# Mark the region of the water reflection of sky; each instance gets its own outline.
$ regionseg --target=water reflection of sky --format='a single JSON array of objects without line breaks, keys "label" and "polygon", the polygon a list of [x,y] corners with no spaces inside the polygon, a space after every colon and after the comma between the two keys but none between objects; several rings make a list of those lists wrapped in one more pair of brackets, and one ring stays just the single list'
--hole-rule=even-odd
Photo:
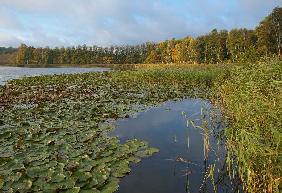
[{"label": "water reflection of sky", "polygon": [[[210,110],[212,108],[211,104],[207,101],[196,99],[188,99],[181,101],[171,101],[160,107],[153,108],[145,112],[141,113],[135,118],[120,120],[117,123],[117,128],[113,131],[112,135],[116,135],[123,142],[129,139],[135,138],[148,141],[151,146],[159,148],[160,152],[149,158],[142,160],[142,162],[134,166],[130,174],[121,180],[120,188],[118,192],[123,193],[183,193],[188,191],[193,192],[199,192],[200,186],[208,192],[213,192],[213,188],[211,182],[202,185],[204,172],[208,164],[215,163],[216,159],[215,152],[211,151],[205,165],[203,142],[203,136],[200,130],[195,128],[190,125],[187,128],[186,118],[181,114],[184,112],[199,125],[203,122],[200,119],[202,109]],[[212,135],[210,138],[210,145],[218,154],[222,155],[226,152],[223,147],[217,145],[217,141]],[[185,163],[175,162],[174,160],[179,157],[192,162],[189,164]],[[218,192],[230,192],[230,188],[222,187]],[[187,147],[187,136],[189,136],[189,150]],[[187,180],[187,170],[192,173],[188,176],[189,180]],[[219,168],[219,162],[216,167]],[[208,115],[206,119],[210,119]],[[230,183],[227,179],[227,184]]]},{"label": "water reflection of sky", "polygon": [[5,83],[5,82],[12,79],[17,79],[26,76],[34,76],[43,75],[62,74],[82,73],[87,72],[96,72],[108,70],[110,69],[102,68],[74,68],[76,67],[68,68],[31,68],[11,67],[0,67],[0,85],[6,84]]}]

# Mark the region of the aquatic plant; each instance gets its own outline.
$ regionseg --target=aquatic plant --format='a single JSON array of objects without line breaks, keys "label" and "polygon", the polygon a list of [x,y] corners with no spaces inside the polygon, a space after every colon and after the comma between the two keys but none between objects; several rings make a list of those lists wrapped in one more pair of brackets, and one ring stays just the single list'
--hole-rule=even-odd
[{"label": "aquatic plant", "polygon": [[0,189],[5,192],[92,192],[113,192],[117,190],[119,178],[130,172],[129,165],[133,162],[139,162],[141,158],[152,155],[157,149],[149,148],[147,143],[136,140],[128,141],[124,144],[120,144],[116,138],[108,136],[108,132],[112,129],[112,124],[105,124],[108,120],[127,117],[132,113],[172,98],[181,98],[195,95],[194,86],[198,85],[197,94],[206,94],[206,90],[214,79],[219,75],[219,71],[211,71],[171,70],[167,71],[151,70],[93,73],[34,77],[11,81],[0,89],[0,104],[1,108],[0,121]]}]

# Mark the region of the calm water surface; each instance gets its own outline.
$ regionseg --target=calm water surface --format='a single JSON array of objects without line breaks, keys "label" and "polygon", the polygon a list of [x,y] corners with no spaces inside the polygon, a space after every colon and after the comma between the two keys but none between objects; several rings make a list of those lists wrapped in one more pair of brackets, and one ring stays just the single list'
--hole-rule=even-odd
[{"label": "calm water surface", "polygon": [[[181,101],[171,101],[166,103],[160,107],[156,107],[140,114],[135,118],[121,120],[117,122],[117,126],[112,135],[116,135],[123,142],[129,139],[135,138],[148,141],[150,146],[159,148],[160,152],[149,158],[144,159],[140,163],[133,165],[131,173],[121,180],[120,187],[117,193],[179,193],[214,192],[213,182],[216,186],[216,192],[233,192],[233,186],[227,174],[224,159],[226,152],[224,146],[219,144],[218,136],[223,127],[219,110],[213,109],[211,104],[207,101],[195,99],[189,99]],[[206,127],[203,125],[214,128],[215,132],[209,132],[209,149],[205,157],[204,152],[204,130],[197,126]],[[214,182],[206,178],[212,166],[215,166],[215,171]]]},{"label": "calm water surface", "polygon": [[92,72],[96,72],[109,71],[109,69],[107,68],[78,68],[74,67],[68,68],[31,68],[13,67],[0,67],[0,85],[1,85],[5,84],[5,82],[12,79],[17,79],[26,76],[34,76],[43,75],[62,74],[70,74],[77,73]]}]

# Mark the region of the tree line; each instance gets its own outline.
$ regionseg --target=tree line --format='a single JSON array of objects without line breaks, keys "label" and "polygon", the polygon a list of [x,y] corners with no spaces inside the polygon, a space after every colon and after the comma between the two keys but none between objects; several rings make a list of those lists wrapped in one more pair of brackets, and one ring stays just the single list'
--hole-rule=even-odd
[{"label": "tree line", "polygon": [[188,37],[181,39],[173,39],[157,43],[150,42],[138,45],[131,46],[127,45],[123,46],[114,46],[108,47],[88,46],[84,45],[75,47],[37,48],[21,44],[13,56],[13,61],[19,65],[43,65],[47,66],[53,64],[75,64],[79,65],[88,64],[125,64],[148,63],[203,63],[246,62],[255,62],[262,59],[273,57],[277,57],[281,58],[282,42],[282,7],[277,7],[254,29],[233,29],[229,31],[225,30],[213,30],[207,34],[196,38]]},{"label": "tree line", "polygon": [[0,47],[0,65],[9,64],[16,63],[14,62],[15,60],[15,53],[16,53],[18,49],[17,48],[9,47],[8,48],[4,47]]}]

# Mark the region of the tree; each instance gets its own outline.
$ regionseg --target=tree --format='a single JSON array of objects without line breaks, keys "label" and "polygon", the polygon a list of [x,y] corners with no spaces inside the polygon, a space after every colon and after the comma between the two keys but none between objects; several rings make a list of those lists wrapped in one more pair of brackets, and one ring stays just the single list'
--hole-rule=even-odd
[{"label": "tree", "polygon": [[258,38],[258,51],[260,55],[271,56],[274,54],[281,56],[281,50],[282,44],[281,46],[282,36],[282,8],[277,7],[273,10],[271,14],[267,16],[264,20],[260,22],[259,26],[256,29],[256,34]]},{"label": "tree", "polygon": [[26,57],[28,57],[28,53],[27,49],[28,49],[27,45],[23,44],[21,44],[18,49],[18,51],[16,55],[16,63],[22,65],[26,65],[27,63],[28,58]]},{"label": "tree", "polygon": [[246,62],[248,57],[248,55],[246,55],[246,51],[249,49],[257,48],[256,47],[257,38],[254,31],[255,30],[241,29],[234,29],[229,32],[227,40],[227,46],[230,56],[232,62]]},{"label": "tree", "polygon": [[273,26],[275,33],[277,45],[277,48],[278,56],[281,57],[282,45],[282,8],[276,7],[273,11],[271,15],[272,17],[272,23],[274,27]]}]

